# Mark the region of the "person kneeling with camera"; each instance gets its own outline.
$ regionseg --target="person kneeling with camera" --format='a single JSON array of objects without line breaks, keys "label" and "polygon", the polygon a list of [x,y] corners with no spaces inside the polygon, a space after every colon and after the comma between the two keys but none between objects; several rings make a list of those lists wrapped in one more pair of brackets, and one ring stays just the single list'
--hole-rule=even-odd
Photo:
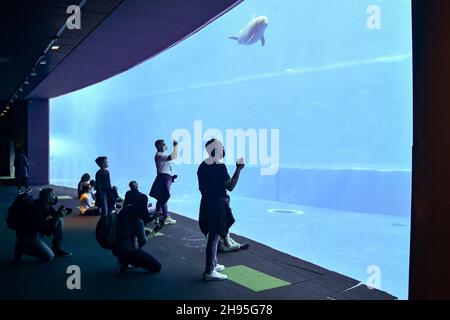
[{"label": "person kneeling with camera", "polygon": [[[40,191],[39,198],[33,201],[27,210],[20,212],[17,220],[16,235],[17,239],[14,257],[16,261],[20,261],[22,255],[27,255],[35,257],[45,262],[49,262],[55,257],[67,257],[73,255],[62,248],[63,234],[63,217],[71,213],[73,210],[61,205],[57,211],[53,206],[59,201],[52,188],[45,188]],[[52,236],[52,249],[49,248],[42,238],[44,236]]]}]

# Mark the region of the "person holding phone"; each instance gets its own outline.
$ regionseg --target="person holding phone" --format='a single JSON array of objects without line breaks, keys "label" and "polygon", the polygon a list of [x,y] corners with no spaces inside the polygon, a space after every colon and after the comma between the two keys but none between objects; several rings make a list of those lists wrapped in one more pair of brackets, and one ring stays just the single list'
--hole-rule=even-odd
[{"label": "person holding phone", "polygon": [[167,149],[167,146],[164,140],[158,140],[154,143],[157,150],[155,157],[155,162],[157,174],[153,184],[149,195],[157,200],[156,205],[156,212],[162,212],[165,218],[164,224],[167,225],[175,224],[176,220],[171,217],[168,210],[168,201],[170,197],[170,190],[172,184],[178,176],[173,174],[171,165],[171,161],[176,159],[178,156],[178,142],[174,140],[173,143],[173,151],[168,155],[164,153]]},{"label": "person holding phone", "polygon": [[206,258],[205,271],[203,275],[204,280],[208,281],[221,280],[226,280],[227,276],[221,273],[226,267],[217,263],[217,248],[220,237],[226,238],[230,228],[235,222],[230,206],[230,198],[226,191],[233,191],[238,182],[240,174],[245,166],[244,161],[242,158],[237,161],[235,171],[232,177],[229,176],[226,166],[221,161],[225,156],[225,150],[222,143],[219,140],[211,139],[205,145],[209,157],[202,162],[199,167],[197,172],[199,187],[202,196],[200,205],[199,220],[199,226],[202,233],[207,237]]}]

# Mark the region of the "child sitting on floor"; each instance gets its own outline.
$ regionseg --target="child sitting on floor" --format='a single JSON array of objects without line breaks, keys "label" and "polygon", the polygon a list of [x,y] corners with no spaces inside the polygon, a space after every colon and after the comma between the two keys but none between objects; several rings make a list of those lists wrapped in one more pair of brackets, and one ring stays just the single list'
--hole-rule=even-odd
[{"label": "child sitting on floor", "polygon": [[80,214],[84,216],[95,216],[100,214],[99,209],[98,207],[94,205],[94,201],[91,194],[90,189],[90,185],[86,184],[82,185],[82,193],[80,197]]}]

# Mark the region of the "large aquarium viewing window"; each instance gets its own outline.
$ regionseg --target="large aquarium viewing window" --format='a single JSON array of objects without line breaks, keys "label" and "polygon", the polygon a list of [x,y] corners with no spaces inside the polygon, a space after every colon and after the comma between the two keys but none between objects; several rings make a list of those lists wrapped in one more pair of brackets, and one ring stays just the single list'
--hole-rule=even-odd
[{"label": "large aquarium viewing window", "polygon": [[[123,196],[131,180],[138,181],[141,191],[147,194],[155,177],[155,140],[164,139],[171,150],[171,139],[180,141],[180,157],[171,165],[178,178],[172,187],[169,210],[197,220],[200,200],[197,178],[197,169],[204,156],[204,143],[212,137],[222,140],[226,150],[225,162],[232,173],[236,159],[243,157],[246,163],[238,185],[231,195],[231,204],[236,221],[231,231],[302,259],[359,280],[403,299],[407,299],[409,253],[412,127],[412,64],[411,5],[409,0],[349,1],[321,0],[285,0],[279,1],[245,0],[242,4],[174,47],[124,73],[103,82],[51,100],[51,183],[75,187],[84,172],[95,175],[97,167],[94,161],[98,156],[108,156],[112,182]],[[242,42],[247,23],[266,16],[267,28]]]}]

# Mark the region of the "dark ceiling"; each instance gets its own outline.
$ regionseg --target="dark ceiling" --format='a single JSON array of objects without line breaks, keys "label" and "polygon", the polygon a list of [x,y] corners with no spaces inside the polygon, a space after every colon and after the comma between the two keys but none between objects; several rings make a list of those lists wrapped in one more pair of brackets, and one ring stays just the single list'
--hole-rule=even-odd
[{"label": "dark ceiling", "polygon": [[[205,0],[101,0],[12,1],[1,2],[0,9],[1,44],[0,53],[0,103],[6,102],[15,94],[19,95],[14,99],[19,100],[33,98],[50,98],[80,89],[123,72],[171,47],[202,28],[244,0],[223,0],[219,1]],[[46,64],[40,64],[39,59],[66,22],[69,15],[65,10],[73,3],[81,5],[81,30],[64,30],[57,40],[58,50],[49,50],[45,56]],[[35,64],[36,76],[30,75]],[[26,79],[30,84],[23,84]]]},{"label": "dark ceiling", "polygon": [[[119,0],[91,0],[87,1],[75,0],[47,0],[15,1],[11,0],[0,2],[0,26],[2,31],[0,35],[0,101],[7,101],[17,93],[16,101],[22,99],[28,95],[34,87],[47,77],[83,40],[89,34],[123,1]],[[81,30],[70,30],[65,28],[65,23],[70,14],[66,13],[68,6],[73,4],[80,5],[82,13]],[[61,47],[57,50],[49,49],[45,57],[46,65],[42,64],[38,61],[52,41],[62,31],[55,44]],[[36,76],[31,75],[34,65]],[[23,84],[26,80],[30,84]],[[23,91],[19,90],[20,86]]]}]

